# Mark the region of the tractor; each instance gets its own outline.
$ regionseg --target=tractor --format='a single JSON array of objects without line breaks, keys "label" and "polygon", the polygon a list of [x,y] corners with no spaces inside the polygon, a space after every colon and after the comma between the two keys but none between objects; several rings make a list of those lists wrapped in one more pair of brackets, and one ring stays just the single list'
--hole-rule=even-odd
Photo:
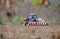
[{"label": "tractor", "polygon": [[25,18],[24,22],[25,21],[24,25],[27,26],[25,25],[34,26],[45,26],[49,24],[44,20],[42,18],[38,18],[36,14],[30,14],[26,17],[28,18]]}]

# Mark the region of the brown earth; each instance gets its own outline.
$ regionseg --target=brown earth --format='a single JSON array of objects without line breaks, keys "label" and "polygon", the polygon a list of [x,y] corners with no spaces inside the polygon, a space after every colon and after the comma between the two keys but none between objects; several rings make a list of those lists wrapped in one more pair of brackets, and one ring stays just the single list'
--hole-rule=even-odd
[{"label": "brown earth", "polygon": [[16,25],[0,25],[0,35],[2,32],[3,36],[3,39],[53,39],[53,37],[52,37],[54,33],[60,32],[60,25],[55,25],[43,26],[28,26]]}]

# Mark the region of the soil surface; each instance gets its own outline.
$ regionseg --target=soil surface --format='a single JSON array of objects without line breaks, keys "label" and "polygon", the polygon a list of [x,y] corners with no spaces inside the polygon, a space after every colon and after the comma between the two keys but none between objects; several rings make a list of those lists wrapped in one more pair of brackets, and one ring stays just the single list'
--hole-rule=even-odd
[{"label": "soil surface", "polygon": [[0,25],[0,33],[4,34],[3,35],[3,39],[53,39],[52,34],[53,36],[53,32],[54,33],[60,32],[60,25],[55,25],[43,26],[28,26],[16,25]]}]

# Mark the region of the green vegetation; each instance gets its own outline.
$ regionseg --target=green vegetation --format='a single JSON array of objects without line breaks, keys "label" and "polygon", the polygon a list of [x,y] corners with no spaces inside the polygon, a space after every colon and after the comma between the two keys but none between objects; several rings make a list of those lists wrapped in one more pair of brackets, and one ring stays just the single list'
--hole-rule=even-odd
[{"label": "green vegetation", "polygon": [[23,22],[24,22],[24,18],[23,17],[19,17],[17,16],[13,19],[12,17],[9,22],[0,22],[0,25],[7,24],[19,24]]},{"label": "green vegetation", "polygon": [[24,18],[20,17],[16,17],[15,19],[10,19],[10,21],[5,24],[19,24],[24,21]]},{"label": "green vegetation", "polygon": [[58,5],[56,5],[52,8],[55,10],[58,10]]},{"label": "green vegetation", "polygon": [[55,24],[59,24],[60,26],[60,20],[57,20]]},{"label": "green vegetation", "polygon": [[35,0],[31,3],[34,5],[41,4],[42,2],[42,0]]},{"label": "green vegetation", "polygon": [[4,25],[4,22],[0,22],[0,25]]}]

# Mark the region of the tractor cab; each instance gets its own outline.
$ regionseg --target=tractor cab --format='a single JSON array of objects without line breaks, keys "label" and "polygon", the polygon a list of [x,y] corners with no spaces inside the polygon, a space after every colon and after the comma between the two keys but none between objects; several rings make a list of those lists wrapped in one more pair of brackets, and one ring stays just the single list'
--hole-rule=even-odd
[{"label": "tractor cab", "polygon": [[38,19],[36,14],[29,14],[27,17],[28,19],[33,21],[37,19]]}]

